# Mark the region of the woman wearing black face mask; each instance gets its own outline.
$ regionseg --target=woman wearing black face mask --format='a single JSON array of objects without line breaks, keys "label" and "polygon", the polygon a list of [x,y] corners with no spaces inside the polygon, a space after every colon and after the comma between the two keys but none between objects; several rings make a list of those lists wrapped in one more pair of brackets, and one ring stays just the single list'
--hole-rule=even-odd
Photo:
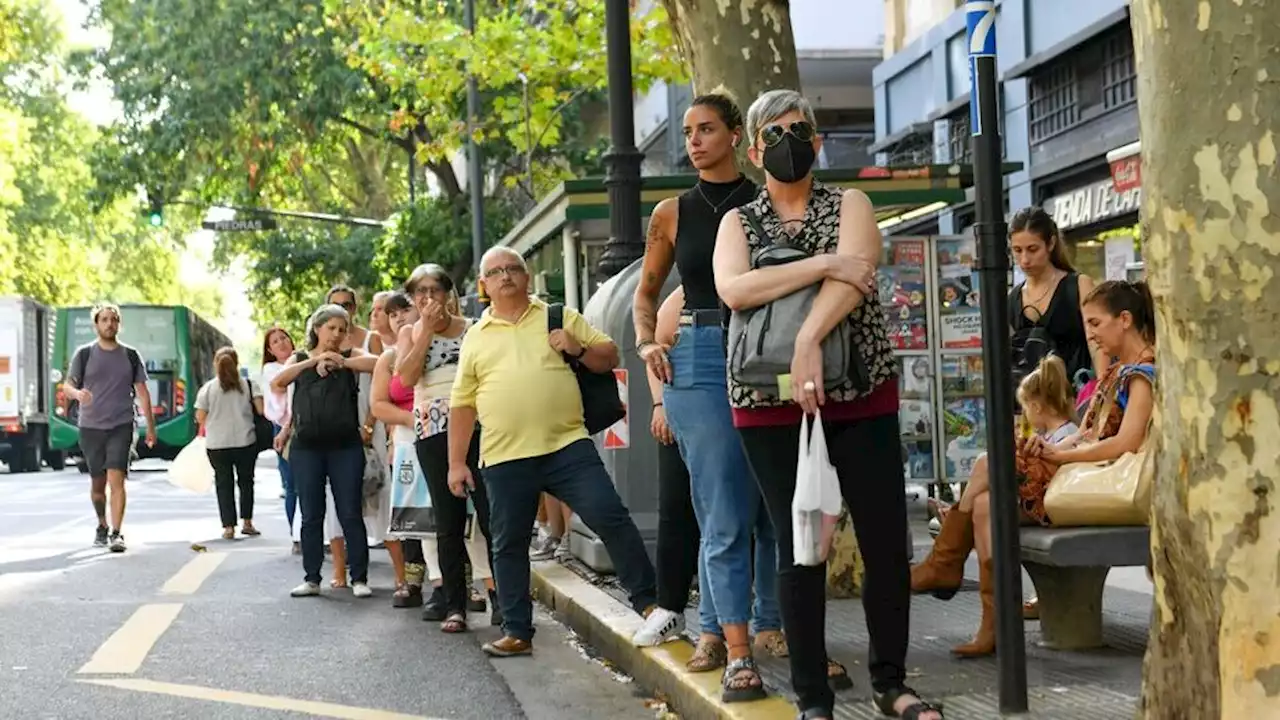
[{"label": "woman wearing black face mask", "polygon": [[[729,390],[733,416],[776,531],[779,559],[779,595],[785,632],[789,642],[792,682],[804,720],[832,719],[834,696],[828,684],[824,633],[826,566],[798,566],[793,563],[791,502],[794,492],[802,415],[820,412],[830,456],[852,517],[866,572],[863,601],[871,638],[869,666],[876,703],[884,714],[914,720],[940,720],[943,715],[904,684],[910,597],[907,549],[901,539],[907,532],[904,478],[900,454],[896,368],[871,273],[882,254],[882,240],[871,203],[863,192],[828,187],[813,177],[811,169],[821,145],[810,104],[795,91],[777,90],[763,94],[749,109],[746,125],[750,160],[767,171],[767,186],[755,200],[725,215],[719,229],[714,256],[715,283],[721,298],[735,313],[759,307],[820,282],[821,287],[796,335],[788,388],[745,386],[730,373]],[[861,354],[864,377],[830,386],[823,380],[822,340],[843,322],[849,322],[854,351]],[[780,265],[752,269],[752,253],[782,242],[800,248],[812,257]]]}]

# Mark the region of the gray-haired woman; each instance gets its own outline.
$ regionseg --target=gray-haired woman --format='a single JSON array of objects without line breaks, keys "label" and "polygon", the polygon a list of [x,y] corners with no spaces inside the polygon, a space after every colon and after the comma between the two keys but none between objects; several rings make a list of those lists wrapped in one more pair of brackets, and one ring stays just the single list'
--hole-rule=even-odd
[{"label": "gray-haired woman", "polygon": [[[784,629],[789,643],[792,681],[803,720],[832,719],[834,699],[829,683],[825,638],[825,567],[793,564],[791,503],[794,494],[802,416],[822,410],[822,424],[843,495],[851,513],[866,569],[864,603],[871,640],[869,666],[876,704],[883,714],[913,720],[940,720],[943,715],[904,684],[909,614],[909,564],[902,536],[907,532],[903,468],[899,452],[897,373],[872,275],[883,248],[872,205],[864,193],[828,187],[813,177],[812,168],[821,145],[811,105],[796,91],[776,90],[764,94],[749,108],[747,120],[748,157],[766,171],[766,188],[756,199],[725,215],[719,228],[713,262],[716,286],[722,300],[736,313],[760,307],[804,288],[822,284],[807,316],[797,331],[788,388],[745,386],[730,373],[729,393],[734,419],[776,531],[779,554],[779,589]],[[866,374],[834,384],[824,382],[821,342],[838,324],[848,322]],[[753,253],[780,242],[799,247],[812,257],[780,265],[752,268]]]},{"label": "gray-haired woman", "polygon": [[[367,585],[368,553],[366,530],[362,518],[363,479],[365,458],[360,427],[357,373],[371,373],[377,360],[358,349],[340,350],[350,328],[350,317],[342,307],[330,304],[321,306],[312,316],[307,325],[307,352],[298,352],[272,381],[272,388],[281,393],[293,384],[290,461],[302,512],[301,540],[305,581],[290,593],[296,597],[319,595],[323,555],[326,481],[331,488],[334,504],[348,547],[353,595],[366,598],[373,593]],[[283,433],[276,439],[281,446],[290,438]]]}]

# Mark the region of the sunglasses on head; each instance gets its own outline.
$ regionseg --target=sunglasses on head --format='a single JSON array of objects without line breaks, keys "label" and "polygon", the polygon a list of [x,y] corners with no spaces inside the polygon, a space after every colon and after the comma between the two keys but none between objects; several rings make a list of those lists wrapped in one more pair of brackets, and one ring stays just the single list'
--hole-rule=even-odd
[{"label": "sunglasses on head", "polygon": [[760,135],[762,141],[766,147],[772,147],[781,142],[786,134],[790,133],[802,142],[811,142],[815,136],[815,127],[807,121],[797,121],[787,125],[779,124],[769,125],[762,129]]}]

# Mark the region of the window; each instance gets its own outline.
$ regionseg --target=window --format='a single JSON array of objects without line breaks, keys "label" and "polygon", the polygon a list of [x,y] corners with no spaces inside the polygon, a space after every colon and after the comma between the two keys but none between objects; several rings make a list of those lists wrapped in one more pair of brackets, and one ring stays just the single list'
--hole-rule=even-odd
[{"label": "window", "polygon": [[1125,23],[1083,44],[1066,56],[1045,67],[1030,78],[1029,129],[1031,143],[1041,142],[1073,128],[1084,122],[1132,103],[1136,101],[1136,75],[1133,44],[1129,23]]}]

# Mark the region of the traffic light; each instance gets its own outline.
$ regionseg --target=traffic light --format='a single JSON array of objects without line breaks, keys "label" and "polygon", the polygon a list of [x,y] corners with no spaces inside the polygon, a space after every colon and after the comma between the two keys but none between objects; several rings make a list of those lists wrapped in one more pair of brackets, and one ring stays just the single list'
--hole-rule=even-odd
[{"label": "traffic light", "polygon": [[164,222],[162,204],[158,201],[151,201],[148,213],[148,222],[153,227],[162,227]]}]

